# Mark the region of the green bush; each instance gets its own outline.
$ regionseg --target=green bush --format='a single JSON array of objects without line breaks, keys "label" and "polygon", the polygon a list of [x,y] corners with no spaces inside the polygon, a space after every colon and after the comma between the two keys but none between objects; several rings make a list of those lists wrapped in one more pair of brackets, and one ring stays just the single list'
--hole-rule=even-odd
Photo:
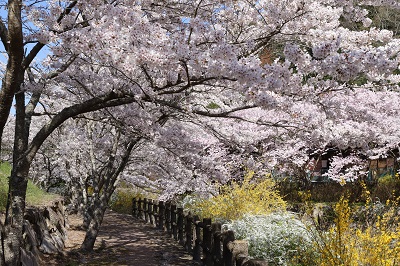
[{"label": "green bush", "polygon": [[114,193],[110,201],[110,208],[115,211],[120,213],[131,214],[132,212],[132,199],[136,197],[140,197],[143,198],[143,195],[139,192],[130,188],[117,188]]},{"label": "green bush", "polygon": [[[361,179],[354,182],[350,182],[343,185],[334,181],[326,182],[309,183],[305,185],[301,185],[298,181],[287,178],[283,179],[277,181],[277,188],[285,201],[292,202],[303,202],[307,201],[320,202],[338,202],[343,195],[347,195],[350,202],[365,202],[363,196],[364,184],[365,182],[371,194],[371,198],[375,201],[386,202],[387,199],[393,200],[400,196],[400,176],[388,174],[377,179],[372,182],[370,181],[365,181]],[[308,196],[305,201],[304,195]]]},{"label": "green bush", "polygon": [[398,175],[394,176],[389,174],[379,178],[376,183],[371,189],[371,197],[375,200],[380,200],[381,202],[385,202],[386,200],[391,199],[397,198],[400,194],[400,179]]},{"label": "green bush", "polygon": [[[305,185],[302,185],[294,180],[286,179],[282,179],[277,182],[277,188],[284,199],[289,202],[303,202],[307,201],[318,202],[338,202],[343,195],[348,195],[351,202],[356,202],[360,201],[362,194],[362,186],[359,181],[351,182],[342,185],[335,181],[309,183]],[[306,198],[303,196],[307,196]]]}]

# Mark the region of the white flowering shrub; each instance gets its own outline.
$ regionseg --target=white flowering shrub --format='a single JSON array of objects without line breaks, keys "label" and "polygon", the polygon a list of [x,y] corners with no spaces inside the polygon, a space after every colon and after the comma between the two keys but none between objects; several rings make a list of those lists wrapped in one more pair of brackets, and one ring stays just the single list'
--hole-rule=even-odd
[{"label": "white flowering shrub", "polygon": [[249,255],[254,258],[259,258],[267,260],[271,265],[287,265],[297,257],[312,248],[312,238],[309,230],[303,222],[296,218],[295,214],[289,213],[274,213],[267,215],[248,215],[239,220],[224,225],[224,229],[235,231],[235,239],[243,239],[249,241]]}]

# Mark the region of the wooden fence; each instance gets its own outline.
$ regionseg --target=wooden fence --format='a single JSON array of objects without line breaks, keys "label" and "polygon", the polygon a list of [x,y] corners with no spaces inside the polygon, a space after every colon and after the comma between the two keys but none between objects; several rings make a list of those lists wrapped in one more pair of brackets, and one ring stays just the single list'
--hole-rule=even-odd
[{"label": "wooden fence", "polygon": [[234,231],[229,231],[221,232],[221,223],[212,223],[210,218],[205,218],[201,221],[198,217],[190,214],[184,214],[183,208],[179,208],[175,205],[161,201],[157,202],[149,199],[140,199],[134,198],[132,201],[133,204],[132,215],[149,223],[164,231],[182,245],[193,256],[193,260],[208,266],[264,266],[268,265],[266,261],[250,259],[248,257],[248,243],[245,241],[235,240]]}]

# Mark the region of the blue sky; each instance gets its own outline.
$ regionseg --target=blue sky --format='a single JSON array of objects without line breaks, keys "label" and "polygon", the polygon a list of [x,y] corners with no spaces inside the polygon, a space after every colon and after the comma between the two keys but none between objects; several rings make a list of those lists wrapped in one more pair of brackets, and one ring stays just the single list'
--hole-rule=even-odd
[{"label": "blue sky", "polygon": [[[43,59],[49,54],[49,50],[48,47],[44,47],[39,53],[35,60],[37,61],[41,61]],[[5,65],[7,62],[7,57],[5,51],[4,46],[1,41],[0,44],[0,52],[1,50],[0,57],[0,62],[4,63]],[[0,9],[0,16],[3,21],[6,21],[7,17],[7,10],[4,9]],[[27,55],[34,45],[35,44],[27,44],[25,47],[25,51]],[[13,107],[11,110],[11,114],[13,115],[15,114],[15,110]],[[0,90],[1,88],[1,84],[3,76],[0,79]]]}]

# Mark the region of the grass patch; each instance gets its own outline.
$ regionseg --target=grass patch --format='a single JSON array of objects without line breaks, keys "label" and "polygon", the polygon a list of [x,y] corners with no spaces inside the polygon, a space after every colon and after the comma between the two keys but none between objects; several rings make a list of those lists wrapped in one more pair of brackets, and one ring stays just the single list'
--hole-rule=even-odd
[{"label": "grass patch", "polygon": [[35,205],[33,206],[42,205],[46,205],[49,203],[58,199],[60,199],[60,195],[49,193],[41,189],[34,184],[29,180],[28,183],[26,198],[28,206],[29,205]]},{"label": "grass patch", "polygon": [[[38,187],[29,180],[27,189],[26,200],[28,205],[43,205],[55,200],[60,197],[59,195],[47,193]],[[0,163],[0,211],[4,211],[6,206],[8,189],[8,178],[11,172],[11,165],[8,163]]]},{"label": "grass patch", "polygon": [[0,211],[4,211],[5,209],[6,204],[7,200],[8,182],[8,177],[10,174],[11,170],[11,166],[7,163],[0,163]]}]

